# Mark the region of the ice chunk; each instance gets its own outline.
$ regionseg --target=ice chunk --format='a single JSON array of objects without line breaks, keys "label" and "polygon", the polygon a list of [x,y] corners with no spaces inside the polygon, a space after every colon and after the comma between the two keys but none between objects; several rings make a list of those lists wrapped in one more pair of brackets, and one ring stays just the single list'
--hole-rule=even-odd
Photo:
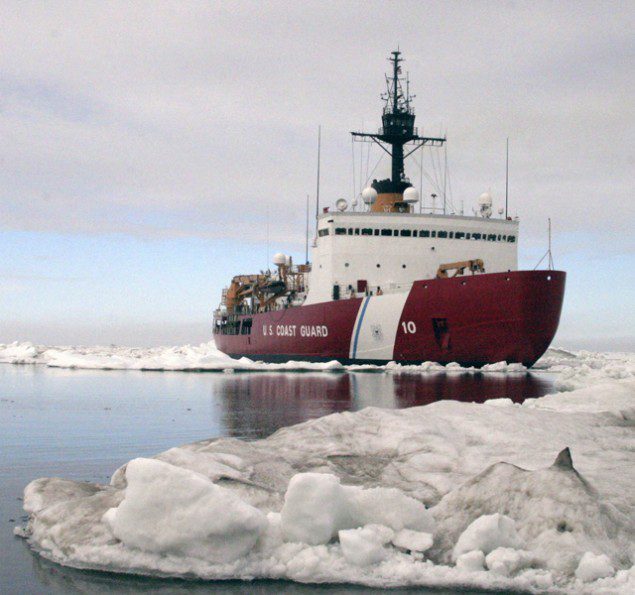
[{"label": "ice chunk", "polygon": [[388,552],[384,545],[389,542],[393,535],[393,531],[386,527],[375,525],[369,525],[364,527],[355,529],[342,530],[338,533],[343,555],[347,561],[358,566],[367,566],[378,563],[386,558]]},{"label": "ice chunk", "polygon": [[340,529],[354,526],[352,521],[349,500],[338,478],[333,475],[318,473],[304,473],[295,475],[289,483],[281,513],[281,525],[284,538],[288,541],[294,541],[315,545],[328,543],[337,534]]},{"label": "ice chunk", "polygon": [[453,550],[452,556],[454,560],[463,554],[475,550],[479,550],[487,554],[500,547],[517,547],[521,544],[517,534],[514,520],[502,514],[496,513],[489,515],[483,515],[472,522],[460,536]]},{"label": "ice chunk", "polygon": [[433,542],[433,534],[407,529],[402,529],[396,533],[392,539],[392,543],[397,547],[412,551],[424,552],[432,546]]},{"label": "ice chunk", "polygon": [[[498,547],[520,548],[520,543],[512,541],[495,543],[489,551],[481,546],[490,534],[486,529],[496,532],[495,514],[505,515],[516,520],[516,529],[525,549],[531,552],[542,566],[551,570],[572,575],[581,556],[592,547],[599,547],[611,557],[615,565],[624,559],[624,552],[628,551],[629,519],[601,501],[593,487],[574,469],[569,449],[564,449],[549,468],[530,471],[505,463],[495,464],[444,497],[433,510],[438,526],[434,548],[429,555],[433,560],[446,561],[450,557],[446,553],[454,542],[453,559],[472,549],[482,549],[486,554]],[[487,523],[481,532],[469,525]],[[488,522],[481,520],[483,516],[492,517]]]},{"label": "ice chunk", "polygon": [[489,399],[485,401],[486,405],[502,407],[510,407],[514,405],[514,402],[509,398],[496,398],[494,399]]},{"label": "ice chunk", "polygon": [[432,531],[434,526],[433,518],[424,505],[394,488],[374,488],[366,489],[356,486],[341,486],[339,478],[333,475],[320,473],[302,473],[294,476],[289,483],[281,513],[282,531],[286,540],[299,542],[315,545],[328,543],[340,530],[354,528],[372,524],[386,525],[396,532],[405,528],[421,531]]},{"label": "ice chunk", "polygon": [[486,565],[489,570],[497,574],[508,577],[531,565],[533,559],[532,555],[528,552],[505,547],[499,547],[488,554],[485,559]]},{"label": "ice chunk", "polygon": [[485,570],[485,554],[479,550],[473,550],[459,555],[456,560],[456,567],[459,569],[473,572]]},{"label": "ice chunk", "polygon": [[126,471],[127,483],[123,500],[120,505],[105,512],[104,519],[115,536],[126,545],[145,551],[185,556],[222,562],[232,561],[247,554],[254,546],[266,526],[266,520],[262,512],[239,499],[231,491],[218,486],[202,475],[158,460],[138,458],[128,463]]},{"label": "ice chunk", "polygon": [[608,556],[603,554],[597,555],[591,552],[586,552],[582,557],[575,572],[575,577],[584,582],[591,582],[601,578],[612,576],[615,574],[615,570]]},{"label": "ice chunk", "polygon": [[355,527],[370,524],[378,524],[385,525],[396,531],[406,528],[430,533],[434,532],[434,520],[431,514],[422,503],[408,496],[398,489],[380,487],[367,489],[351,486],[344,487],[349,500],[350,509]]}]

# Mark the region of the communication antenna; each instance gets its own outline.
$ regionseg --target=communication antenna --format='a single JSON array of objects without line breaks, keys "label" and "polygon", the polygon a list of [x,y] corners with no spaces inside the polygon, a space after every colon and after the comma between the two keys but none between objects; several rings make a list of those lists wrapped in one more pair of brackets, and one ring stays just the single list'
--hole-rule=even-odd
[{"label": "communication antenna", "polygon": [[305,263],[308,264],[309,262],[308,256],[309,246],[309,196],[307,193],[306,202],[306,226],[305,249]]},{"label": "communication antenna", "polygon": [[554,263],[552,255],[552,251],[551,226],[551,220],[552,219],[548,218],[548,250],[543,256],[534,268],[535,271],[538,268],[545,258],[548,258],[548,270],[554,270]]},{"label": "communication antenna", "polygon": [[509,137],[507,137],[506,142],[506,169],[505,192],[505,220],[508,216],[508,192],[509,170]]},{"label": "communication antenna", "polygon": [[447,163],[447,145],[444,145],[444,162],[443,185],[443,214],[446,215],[447,193],[447,172],[448,168]]},{"label": "communication antenna", "polygon": [[316,200],[316,219],[315,223],[316,227],[316,238],[317,236],[317,230],[319,214],[320,194],[320,172],[321,150],[321,125],[319,125],[318,130],[318,140],[317,163],[317,177]]},{"label": "communication antenna", "polygon": [[549,264],[549,268],[550,270],[554,270],[554,264],[552,254],[552,243],[551,224],[551,220],[552,219],[548,218],[548,246]]},{"label": "communication antenna", "polygon": [[419,195],[420,193],[421,200],[419,204],[419,212],[421,215],[423,208],[424,197],[423,192],[423,155],[420,155],[420,181],[419,179],[420,185],[420,190]]}]

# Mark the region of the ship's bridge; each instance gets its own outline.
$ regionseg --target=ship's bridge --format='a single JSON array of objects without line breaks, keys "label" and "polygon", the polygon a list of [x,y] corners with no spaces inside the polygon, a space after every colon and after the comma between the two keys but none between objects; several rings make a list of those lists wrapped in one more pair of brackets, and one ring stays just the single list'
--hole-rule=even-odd
[{"label": "ship's bridge", "polygon": [[483,261],[486,273],[517,270],[518,220],[435,214],[357,212],[324,212],[319,218],[317,240],[313,252],[313,262],[306,304],[316,303],[362,295],[408,291],[414,281],[433,278],[440,266],[449,263],[479,259]]}]

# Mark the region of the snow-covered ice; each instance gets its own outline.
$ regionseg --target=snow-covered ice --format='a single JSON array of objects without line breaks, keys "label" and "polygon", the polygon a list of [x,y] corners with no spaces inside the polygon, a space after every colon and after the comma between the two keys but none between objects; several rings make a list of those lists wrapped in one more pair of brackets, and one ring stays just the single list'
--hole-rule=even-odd
[{"label": "snow-covered ice", "polygon": [[[403,365],[391,362],[383,366],[367,365],[354,365],[344,366],[336,361],[317,363],[294,361],[282,363],[263,363],[246,358],[234,359],[217,350],[213,341],[196,346],[191,345],[143,348],[112,346],[48,346],[18,341],[8,344],[0,344],[0,363],[25,364],[40,364],[58,368],[161,371],[313,371],[386,372],[395,374],[451,372],[508,373],[523,373],[527,370],[522,364],[501,362],[485,365],[479,369],[462,367],[457,363],[450,363],[444,366],[434,362],[424,362],[419,365]],[[620,379],[635,378],[635,354],[608,354],[583,351],[571,352],[560,349],[551,349],[534,365],[534,370],[558,372],[557,390],[572,390],[593,384]]]},{"label": "snow-covered ice", "polygon": [[448,401],[402,410],[367,409],[330,415],[283,429],[263,440],[248,442],[230,438],[213,439],[173,448],[151,459],[135,459],[115,472],[108,486],[53,479],[38,479],[25,488],[24,506],[30,518],[22,533],[42,555],[66,565],[165,576],[194,576],[206,579],[284,578],[304,582],[342,582],[378,586],[416,585],[530,591],[635,593],[635,385],[632,356],[551,351],[540,365],[544,369],[568,370],[566,391],[517,404],[500,400],[483,404]]}]

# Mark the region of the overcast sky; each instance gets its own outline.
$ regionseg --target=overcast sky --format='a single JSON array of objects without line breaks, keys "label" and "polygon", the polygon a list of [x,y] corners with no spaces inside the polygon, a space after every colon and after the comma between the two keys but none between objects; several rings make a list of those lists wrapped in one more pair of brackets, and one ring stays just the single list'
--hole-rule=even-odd
[{"label": "overcast sky", "polygon": [[[317,126],[322,125],[322,200],[329,205],[342,196],[349,199],[360,184],[358,151],[354,181],[349,130],[378,127],[387,56],[399,45],[411,80],[418,125],[427,134],[446,133],[453,206],[469,213],[479,194],[490,189],[497,208],[504,199],[505,138],[510,136],[510,206],[521,219],[521,266],[532,269],[546,249],[546,219],[553,218],[555,264],[569,273],[561,330],[555,342],[572,347],[635,349],[635,203],[632,190],[635,186],[635,4],[631,2],[112,2],[57,2],[2,2],[0,14],[0,342],[20,339],[51,343],[109,343],[138,344],[197,342],[210,339],[210,319],[221,289],[234,274],[259,270],[277,249],[303,255],[306,194],[314,200]],[[363,174],[377,162],[379,151],[362,156]],[[418,186],[419,166],[411,160],[406,169]],[[427,176],[435,178],[429,151],[423,154]],[[425,178],[424,195],[435,191]],[[375,171],[385,174],[385,159]]]}]

